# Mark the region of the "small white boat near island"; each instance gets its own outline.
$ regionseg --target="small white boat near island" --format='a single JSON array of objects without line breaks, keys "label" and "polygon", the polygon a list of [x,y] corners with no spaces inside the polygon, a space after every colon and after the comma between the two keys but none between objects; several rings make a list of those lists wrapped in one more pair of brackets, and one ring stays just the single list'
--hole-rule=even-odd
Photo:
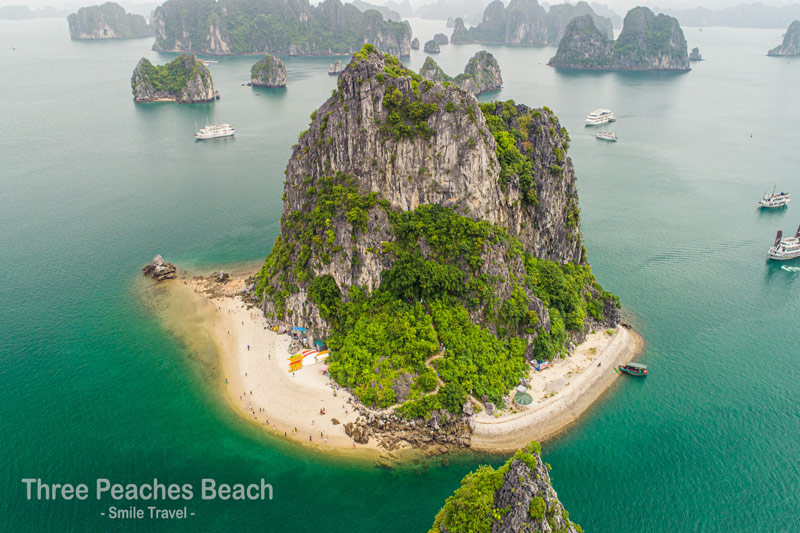
[{"label": "small white boat near island", "polygon": [[608,109],[598,109],[591,112],[587,117],[585,124],[587,126],[602,125],[611,122],[615,122],[616,119],[612,111]]},{"label": "small white boat near island", "polygon": [[790,199],[790,193],[785,192],[775,193],[776,186],[771,194],[765,193],[764,197],[757,204],[762,208],[779,208],[788,206]]},{"label": "small white boat near island", "polygon": [[606,130],[601,130],[595,134],[597,139],[612,142],[617,142],[617,137],[615,133],[610,132]]},{"label": "small white boat near island", "polygon": [[778,230],[774,245],[769,249],[768,258],[774,260],[790,260],[800,257],[800,227],[799,226],[796,234],[792,237],[783,238],[782,231]]},{"label": "small white boat near island", "polygon": [[233,136],[235,133],[235,129],[230,125],[226,123],[222,124],[206,124],[206,126],[198,130],[193,136],[198,140],[204,140],[216,138]]}]

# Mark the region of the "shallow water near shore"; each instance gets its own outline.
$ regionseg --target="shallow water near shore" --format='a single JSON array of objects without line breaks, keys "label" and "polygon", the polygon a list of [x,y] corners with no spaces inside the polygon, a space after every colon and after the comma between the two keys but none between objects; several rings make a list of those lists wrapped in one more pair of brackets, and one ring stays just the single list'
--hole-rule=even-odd
[{"label": "shallow water near shore", "polygon": [[[211,105],[133,104],[127,80],[141,55],[163,63],[176,55],[151,52],[151,39],[113,42],[70,42],[65,20],[40,20],[0,23],[0,108],[7,134],[0,148],[0,268],[5,277],[0,287],[0,420],[1,529],[175,530],[261,528],[282,531],[417,531],[425,529],[463,475],[485,461],[498,465],[505,458],[457,454],[446,468],[434,460],[387,471],[361,461],[326,457],[269,437],[238,418],[218,393],[212,350],[187,350],[140,302],[139,268],[156,254],[192,269],[263,260],[279,231],[283,171],[297,136],[336,84],[326,71],[333,58],[285,58],[290,87],[278,92],[242,87],[255,57],[223,58],[209,67],[223,99]],[[781,39],[781,30],[685,29],[687,40],[707,58],[685,74],[559,72],[544,65],[556,49],[488,46],[503,68],[505,87],[480,99],[509,98],[534,106],[549,105],[569,131],[581,198],[582,227],[593,268],[603,286],[619,295],[647,347],[641,359],[652,369],[648,379],[621,378],[573,429],[543,446],[555,486],[571,517],[589,531],[792,531],[800,505],[798,348],[791,335],[800,319],[800,275],[764,260],[777,228],[792,233],[800,222],[800,205],[780,212],[758,213],[754,201],[773,186],[800,194],[798,139],[800,60],[764,56]],[[27,502],[22,477],[39,477],[54,483],[93,483],[99,476],[123,483],[199,483],[202,477],[230,483],[266,480],[274,486],[273,502],[192,501],[196,516],[180,522],[112,522],[99,514],[116,502]],[[617,113],[617,144],[599,143],[582,124],[587,112],[605,106]],[[196,143],[190,134],[207,119],[229,122],[237,128],[236,138]],[[446,46],[435,59],[454,76],[480,45]],[[415,51],[407,64],[418,70],[426,55]],[[425,23],[425,32],[440,31],[436,23]]]}]

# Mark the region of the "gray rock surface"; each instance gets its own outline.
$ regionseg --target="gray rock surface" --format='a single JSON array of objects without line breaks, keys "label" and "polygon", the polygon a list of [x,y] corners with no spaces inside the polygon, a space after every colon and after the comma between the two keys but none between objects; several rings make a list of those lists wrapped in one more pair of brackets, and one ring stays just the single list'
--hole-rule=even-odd
[{"label": "gray rock surface", "polygon": [[251,82],[253,86],[258,86],[274,88],[278,88],[285,87],[287,83],[286,70],[283,62],[279,57],[268,54],[254,64],[251,69]]},{"label": "gray rock surface", "polygon": [[789,56],[800,55],[800,20],[794,20],[788,28],[781,45],[769,50],[768,55],[773,56]]},{"label": "gray rock surface", "polygon": [[[411,76],[386,76],[387,68],[397,68],[396,60],[374,51],[364,59],[357,56],[339,77],[337,92],[314,113],[310,129],[302,134],[287,165],[280,247],[286,250],[285,264],[307,268],[310,277],[303,280],[293,279],[291,291],[286,290],[282,271],[271,269],[264,286],[282,295],[279,300],[265,297],[261,305],[267,316],[284,324],[304,325],[315,338],[326,338],[330,326],[309,298],[310,280],[329,275],[344,295],[354,285],[370,292],[380,285],[382,272],[391,269],[395,256],[379,252],[394,238],[386,211],[378,206],[364,213],[364,230],[355,231],[343,212],[326,227],[310,228],[318,238],[304,252],[291,219],[313,205],[315,191],[331,176],[347,176],[347,181],[363,195],[374,193],[392,209],[408,211],[427,204],[447,207],[462,215],[506,228],[536,257],[559,262],[585,263],[584,250],[577,217],[577,186],[571,159],[565,155],[569,137],[549,109],[533,110],[518,104],[513,112],[526,122],[513,121],[508,127],[522,130],[527,139],[519,148],[530,159],[535,180],[536,204],[526,203],[520,183],[513,180],[505,187],[498,182],[500,170],[495,140],[473,95],[457,87],[437,82],[427,85],[414,81]],[[384,101],[389,93],[408,100],[435,106],[435,111],[424,121],[431,137],[397,138],[384,130],[391,114]],[[514,286],[510,274],[521,280],[527,274],[520,258],[508,259],[507,243],[486,247],[479,274],[500,279],[495,291],[500,302],[508,298]],[[543,302],[530,293],[530,311],[537,315],[539,325],[549,331],[551,321]],[[534,333],[518,332],[529,342],[532,355]],[[608,317],[611,326],[619,318],[616,308]],[[476,321],[482,320],[482,310],[470,311]],[[493,112],[503,115],[503,103]]]},{"label": "gray rock surface", "polygon": [[160,254],[155,256],[151,263],[142,268],[142,270],[145,276],[149,276],[158,281],[163,281],[169,279],[175,279],[177,276],[177,268],[172,263],[166,262]]}]

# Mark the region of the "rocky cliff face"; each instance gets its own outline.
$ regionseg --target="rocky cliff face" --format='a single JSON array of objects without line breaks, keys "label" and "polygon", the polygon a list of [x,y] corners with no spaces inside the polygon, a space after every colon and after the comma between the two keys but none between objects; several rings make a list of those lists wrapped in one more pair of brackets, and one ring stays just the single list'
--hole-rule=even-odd
[{"label": "rocky cliff face", "polygon": [[[520,450],[498,470],[485,466],[463,478],[461,486],[447,501],[436,517],[431,533],[448,533],[456,531],[490,531],[494,533],[575,533],[583,530],[569,519],[569,514],[560,502],[551,482],[547,466],[542,462],[540,444],[533,442]],[[471,510],[465,513],[467,507]]]},{"label": "rocky cliff face", "polygon": [[287,82],[286,71],[284,64],[279,57],[266,54],[265,57],[256,62],[251,69],[251,82],[253,86],[258,86],[274,88],[285,87]]},{"label": "rocky cliff face", "polygon": [[587,3],[582,1],[575,5],[565,4],[552,6],[548,12],[538,4],[537,0],[512,0],[506,8],[501,0],[495,0],[485,8],[482,22],[478,26],[467,29],[462,19],[455,19],[454,30],[451,39],[453,43],[477,42],[510,44],[525,46],[541,46],[558,44],[562,37],[569,22],[578,16],[587,15],[591,16],[598,27],[606,34],[608,39],[613,39],[613,31],[610,19],[597,15]]},{"label": "rocky cliff face", "polygon": [[427,80],[452,83],[473,94],[477,95],[487,91],[500,89],[503,83],[499,65],[493,55],[485,51],[478,51],[466,65],[464,73],[453,78],[447,75],[431,57],[427,57],[420,72],[421,77]]},{"label": "rocky cliff face", "polygon": [[550,60],[549,64],[558,68],[613,70],[670,70],[681,71],[690,70],[687,44],[682,31],[676,19],[662,14],[656,16],[648,8],[638,7],[628,12],[625,18],[623,30],[616,41],[609,40],[595,25],[590,16],[577,17],[568,25],[555,56]]},{"label": "rocky cliff face", "polygon": [[143,15],[129,14],[119,5],[110,1],[101,5],[80,8],[77,12],[69,15],[68,20],[70,35],[73,40],[118,39],[148,37],[154,34],[152,27],[148,25]]},{"label": "rocky cliff face", "polygon": [[169,0],[156,9],[153,17],[156,39],[153,49],[163,51],[181,50],[217,55],[230,55],[263,52],[282,55],[333,55],[354,53],[365,43],[370,43],[382,50],[401,56],[410,55],[411,28],[408,23],[384,21],[380,13],[374,10],[362,12],[351,4],[342,4],[340,0],[326,0],[316,6],[311,6],[307,0],[266,0],[259,2],[240,0]]},{"label": "rocky cliff face", "polygon": [[792,22],[784,36],[784,39],[782,44],[768,51],[768,55],[773,56],[789,56],[800,55],[800,21],[797,20]]},{"label": "rocky cliff face", "polygon": [[[383,272],[391,268],[395,260],[385,247],[397,238],[390,220],[392,211],[408,212],[425,205],[442,206],[474,220],[482,220],[506,229],[537,257],[559,262],[584,263],[585,257],[578,221],[576,180],[571,160],[565,155],[569,137],[550,110],[500,104],[488,110],[510,130],[520,130],[519,150],[529,165],[523,177],[505,168],[498,159],[498,146],[473,95],[449,84],[417,80],[393,58],[374,51],[360,52],[339,77],[337,92],[314,113],[309,130],[301,135],[287,167],[281,234],[260,276],[265,314],[277,319],[311,327],[317,338],[329,332],[329,325],[308,295],[312,279],[329,275],[343,295],[354,285],[370,292],[381,284]],[[526,271],[520,259],[507,259],[510,243],[485,248],[483,262],[475,267],[484,275],[498,280],[496,296],[502,302],[514,291],[515,279],[523,279]],[[320,227],[307,227],[318,197],[345,194],[337,203],[341,207]],[[526,293],[539,324],[548,329],[550,322],[545,305],[531,293]],[[471,312],[478,321],[482,312],[478,308]],[[608,319],[615,324],[619,314],[611,314]],[[520,332],[531,341],[534,336]]]},{"label": "rocky cliff face", "polygon": [[131,84],[135,103],[142,103],[167,100],[185,103],[212,102],[218,97],[214,89],[213,83],[209,70],[193,55],[183,54],[167,65],[154,66],[147,58],[142,58],[134,69],[131,80]]}]

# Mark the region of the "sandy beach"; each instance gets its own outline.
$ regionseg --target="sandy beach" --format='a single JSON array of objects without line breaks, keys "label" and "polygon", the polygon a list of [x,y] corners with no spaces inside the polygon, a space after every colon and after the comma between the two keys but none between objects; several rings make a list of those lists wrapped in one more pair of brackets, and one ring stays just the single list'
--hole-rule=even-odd
[{"label": "sandy beach", "polygon": [[[250,308],[237,296],[251,271],[238,271],[226,285],[200,278],[172,280],[163,284],[183,316],[192,314],[203,334],[213,342],[218,353],[225,394],[233,407],[251,422],[278,436],[326,451],[357,453],[376,456],[381,452],[374,437],[365,445],[355,443],[345,432],[343,424],[355,421],[358,416],[346,391],[338,390],[335,397],[333,383],[323,373],[323,364],[318,363],[293,373],[288,371],[290,336],[279,335],[268,328],[267,320],[257,308]],[[548,368],[540,372],[531,371],[529,392],[534,399],[530,407],[518,406],[490,415],[483,411],[475,415],[472,447],[481,451],[502,452],[515,449],[533,439],[545,440],[565,430],[603,393],[618,376],[614,369],[616,365],[632,359],[641,352],[643,341],[637,334],[622,327],[613,330],[596,332],[589,335],[572,356],[556,361]]]}]

